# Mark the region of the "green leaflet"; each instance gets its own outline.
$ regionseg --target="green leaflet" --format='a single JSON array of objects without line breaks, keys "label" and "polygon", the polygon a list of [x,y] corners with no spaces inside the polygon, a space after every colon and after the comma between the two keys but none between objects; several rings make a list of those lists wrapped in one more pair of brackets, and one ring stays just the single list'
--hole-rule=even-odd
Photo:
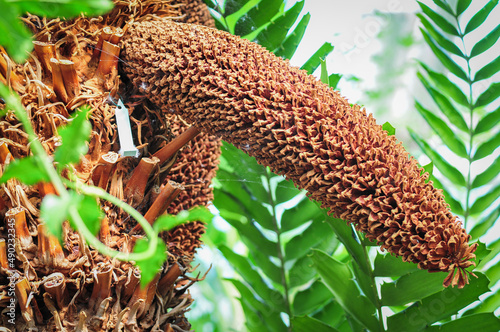
[{"label": "green leaflet", "polygon": [[474,82],[476,82],[489,78],[494,75],[499,71],[500,71],[500,56],[479,70],[474,77]]},{"label": "green leaflet", "polygon": [[250,221],[244,216],[225,209],[220,209],[220,215],[230,224],[237,229],[241,237],[247,238],[250,243],[257,248],[263,252],[269,255],[277,257],[277,246],[276,242],[273,242],[266,238],[259,229],[255,225],[254,223]]},{"label": "green leaflet", "polygon": [[500,25],[497,25],[495,29],[494,29],[486,36],[474,45],[472,49],[470,57],[474,57],[486,51],[494,45],[499,38],[500,36]]},{"label": "green leaflet", "polygon": [[323,217],[318,220],[315,220],[307,229],[293,238],[286,244],[285,249],[285,256],[287,260],[295,259],[303,256],[307,254],[310,250],[310,248],[316,248],[318,244],[324,240],[326,234],[332,232],[330,226],[323,221]]},{"label": "green leaflet", "polygon": [[410,262],[405,262],[399,257],[394,256],[388,253],[385,254],[377,253],[374,263],[374,275],[380,277],[390,277],[401,276],[409,273],[418,270],[418,265]]},{"label": "green leaflet", "polygon": [[459,330],[464,331],[496,332],[500,330],[500,319],[495,316],[492,312],[488,313],[483,313],[466,316],[460,318],[453,321],[436,326],[430,326],[422,331],[429,332],[455,332]]},{"label": "green leaflet", "polygon": [[263,303],[256,298],[254,294],[245,284],[238,280],[232,279],[226,279],[229,281],[236,287],[241,296],[239,299],[245,313],[246,324],[251,331],[265,330],[278,331],[286,331],[286,327],[280,317],[278,312],[271,302],[269,307],[267,303]]},{"label": "green leaflet", "polygon": [[[452,35],[456,36],[460,36],[456,28],[440,15],[435,12],[426,5],[422,3],[419,1],[417,1],[423,12],[438,26],[445,32]],[[448,7],[441,7],[444,8],[450,8]]]},{"label": "green leaflet", "polygon": [[290,33],[282,43],[274,52],[278,56],[280,56],[286,59],[291,59],[295,52],[304,35],[306,29],[309,23],[311,16],[308,12],[307,14],[303,16],[301,20],[297,25],[294,30]]},{"label": "green leaflet", "polygon": [[258,3],[251,9],[240,17],[235,26],[234,33],[240,36],[245,36],[256,30],[260,27],[266,25],[273,17],[279,13],[281,8],[283,4],[283,0],[262,0]]},{"label": "green leaflet", "polygon": [[500,145],[500,130],[498,133],[487,141],[481,144],[478,148],[474,155],[473,160],[478,160],[488,156],[496,150]]},{"label": "green leaflet", "polygon": [[231,15],[240,10],[243,6],[247,4],[248,0],[227,0],[229,1],[225,1],[225,4],[223,13],[226,17],[227,16]]},{"label": "green leaflet", "polygon": [[23,62],[26,58],[28,53],[34,48],[31,39],[31,35],[29,31],[22,23],[18,17],[21,13],[20,9],[11,3],[7,3],[6,0],[0,0],[0,10],[2,14],[0,17],[0,41],[0,45],[4,46],[9,55],[13,58],[13,60],[19,63]]},{"label": "green leaflet", "polygon": [[377,318],[375,316],[375,308],[371,302],[364,296],[360,292],[356,284],[353,279],[353,275],[348,266],[340,262],[321,251],[313,250],[312,259],[314,266],[337,301],[342,307],[360,323],[364,325],[368,330],[377,331],[379,326]]},{"label": "green leaflet", "polygon": [[487,4],[472,17],[468,23],[464,31],[464,35],[465,35],[476,29],[478,27],[484,22],[489,15],[493,9],[498,3],[498,0],[490,0]]},{"label": "green leaflet", "polygon": [[396,127],[395,129],[389,122],[385,122],[382,126],[383,130],[387,131],[387,134],[390,135],[395,135],[396,131]]},{"label": "green leaflet", "polygon": [[[138,266],[141,271],[141,277],[140,282],[141,288],[146,287],[155,277],[160,272],[164,262],[167,260],[167,247],[161,238],[159,239],[156,251],[153,257],[147,260],[142,260],[136,261],[136,265]],[[136,241],[134,247],[133,252],[138,253],[146,251],[148,248],[148,240],[141,238]]]},{"label": "green leaflet", "polygon": [[468,133],[469,131],[468,126],[460,112],[453,105],[448,98],[436,89],[432,87],[420,73],[417,73],[417,77],[418,77],[433,99],[439,108],[439,109],[448,119],[451,123],[461,130]]},{"label": "green leaflet", "polygon": [[272,51],[280,47],[288,32],[294,24],[298,17],[304,5],[304,1],[300,1],[302,2],[298,2],[291,8],[273,21],[266,27],[254,38],[254,42],[258,43],[269,50]]},{"label": "green leaflet", "polygon": [[487,105],[494,101],[499,97],[500,97],[500,83],[492,83],[488,89],[480,95],[475,104],[474,107],[477,108]]},{"label": "green leaflet", "polygon": [[336,89],[337,86],[342,76],[343,75],[337,74],[331,74],[329,77],[329,85],[332,89]]},{"label": "green leaflet", "polygon": [[320,65],[321,61],[322,58],[326,58],[327,55],[333,51],[334,47],[332,44],[328,43],[324,43],[301,67],[301,69],[306,70],[308,74],[312,74]]},{"label": "green leaflet", "polygon": [[417,14],[427,31],[430,35],[441,47],[449,52],[461,57],[465,59],[465,56],[455,43],[452,42],[435,29],[431,23],[421,14]]},{"label": "green leaflet", "polygon": [[62,143],[55,151],[54,155],[54,159],[58,164],[58,168],[61,170],[70,164],[75,164],[80,162],[81,156],[85,155],[88,149],[88,140],[89,142],[92,127],[87,117],[90,112],[90,107],[83,107],[80,112],[77,112],[76,114],[68,124],[58,130]]},{"label": "green leaflet", "polygon": [[[91,234],[97,235],[100,229],[101,225],[101,221],[104,216],[104,213],[101,209],[98,203],[97,199],[90,196],[79,195],[77,207],[78,212],[88,229],[93,233]],[[74,225],[71,226],[76,229]]]},{"label": "green leaflet", "polygon": [[471,215],[475,215],[479,214],[492,205],[500,196],[500,184],[489,191],[488,193],[477,199],[470,209],[470,213]]},{"label": "green leaflet", "polygon": [[[433,0],[433,2],[448,13],[452,15],[454,15],[453,11],[449,4],[445,1],[441,0]],[[438,15],[439,17],[439,14],[435,14]]]},{"label": "green leaflet", "polygon": [[35,156],[29,156],[24,158],[11,161],[8,165],[0,178],[0,184],[4,183],[13,178],[15,178],[21,182],[27,185],[32,185],[36,184],[40,182],[49,182],[50,180],[49,175],[40,167],[38,158]]},{"label": "green leaflet", "polygon": [[[431,70],[428,66],[421,62],[419,62],[429,76],[435,84],[438,89],[442,91],[447,95],[453,100],[464,106],[469,107],[470,105],[468,98],[465,95],[460,88],[459,88],[444,75],[435,71]],[[459,112],[457,112],[458,116],[459,125],[455,124],[463,130],[468,131],[468,127],[463,118]],[[420,80],[426,87],[426,88],[430,87],[426,80],[421,76],[419,76]],[[434,89],[427,89],[431,94],[431,96]],[[448,99],[442,94],[440,94],[443,98]]]},{"label": "green leaflet", "polygon": [[476,126],[474,133],[476,135],[487,131],[495,127],[500,121],[500,107],[496,109],[496,110],[489,113],[480,120]]},{"label": "green leaflet", "polygon": [[465,177],[454,167],[449,163],[415,132],[412,129],[408,128],[410,134],[422,150],[433,162],[436,167],[447,177],[454,183],[460,186],[465,186],[466,182]]},{"label": "green leaflet", "polygon": [[323,213],[321,209],[317,207],[317,205],[307,198],[305,196],[297,205],[284,211],[284,212],[281,218],[281,222],[282,232],[286,232],[296,228],[318,217],[319,216],[323,216]]},{"label": "green leaflet", "polygon": [[362,246],[358,243],[356,235],[352,227],[343,220],[325,216],[327,221],[333,229],[336,235],[343,244],[353,259],[361,268],[364,273],[369,274],[370,272],[370,266],[367,266],[366,261],[366,254]]},{"label": "green leaflet", "polygon": [[433,52],[436,56],[441,62],[448,70],[459,78],[467,82],[470,80],[464,70],[458,65],[447,55],[435,44],[432,37],[424,30],[420,29],[424,38],[424,39],[431,48]]},{"label": "green leaflet", "polygon": [[200,221],[204,223],[210,223],[213,218],[213,214],[209,211],[207,207],[203,206],[197,206],[189,210],[184,210],[175,215],[162,215],[155,221],[154,225],[154,229],[159,232],[170,230],[184,223],[196,221]]},{"label": "green leaflet", "polygon": [[62,17],[69,18],[77,16],[83,13],[87,16],[92,16],[105,14],[113,8],[113,3],[111,0],[91,1],[69,0],[17,0],[13,1],[7,1],[11,4],[14,4],[18,7],[21,14],[28,12],[35,14],[52,18],[57,17]]},{"label": "green leaflet", "polygon": [[0,17],[0,45],[4,46],[11,57],[18,63],[23,62],[33,47],[31,39],[31,35],[28,30],[22,23],[19,17],[27,12],[41,16],[70,18],[78,15],[83,12],[89,15],[98,15],[106,13],[113,8],[113,4],[111,0],[93,1],[67,0],[55,1],[57,0],[18,0],[14,1],[0,0],[0,11],[2,14]]},{"label": "green leaflet", "polygon": [[296,196],[300,194],[301,191],[297,189],[291,180],[287,180],[283,179],[284,180],[280,181],[276,184],[275,193],[275,202],[276,204],[280,204],[288,201]]},{"label": "green leaflet", "polygon": [[324,83],[324,84],[329,85],[329,77],[326,64],[326,60],[320,58],[321,70],[320,80]]},{"label": "green leaflet", "polygon": [[293,327],[295,332],[308,332],[312,331],[319,332],[338,332],[338,330],[334,328],[329,326],[317,319],[307,316],[296,317],[292,318],[291,323]]},{"label": "green leaflet", "polygon": [[293,300],[293,311],[294,315],[298,316],[306,314],[314,311],[318,308],[324,306],[327,302],[331,300],[332,296],[328,289],[323,282],[317,280],[311,285],[303,290],[298,292],[295,296]]},{"label": "green leaflet", "polygon": [[499,174],[500,164],[500,157],[497,157],[493,163],[484,171],[480,174],[475,177],[473,182],[472,184],[472,188],[477,188],[487,184],[491,181]]},{"label": "green leaflet", "polygon": [[236,254],[229,248],[223,245],[219,247],[219,249],[238,272],[260,297],[268,303],[272,303],[278,312],[286,311],[285,307],[286,305],[285,300],[280,293],[268,287],[258,272],[251,266],[246,257]]},{"label": "green leaflet", "polygon": [[461,203],[456,199],[449,192],[441,183],[437,178],[431,175],[430,180],[433,181],[434,187],[435,187],[442,190],[445,198],[445,200],[450,206],[451,211],[456,214],[460,215],[464,215],[464,209]]},{"label": "green leaflet", "polygon": [[62,242],[62,223],[69,218],[68,217],[70,206],[74,206],[70,196],[66,199],[62,198],[59,196],[50,194],[45,196],[42,201],[40,208],[40,217],[43,223],[47,228],[48,232],[55,236],[59,239],[59,242]]},{"label": "green leaflet", "polygon": [[460,16],[469,6],[471,4],[472,0],[458,0],[457,3],[456,12],[456,16]]},{"label": "green leaflet", "polygon": [[415,102],[416,108],[439,137],[452,152],[463,158],[468,158],[468,154],[465,146],[461,139],[458,137],[456,135],[445,122],[428,110],[421,105],[417,102]]},{"label": "green leaflet", "polygon": [[478,238],[484,234],[493,226],[500,216],[500,208],[497,208],[487,216],[480,220],[480,221],[476,223],[469,233],[471,237],[472,241]]},{"label": "green leaflet", "polygon": [[449,317],[465,306],[477,300],[479,296],[489,290],[488,285],[489,281],[483,274],[476,272],[477,278],[470,278],[470,284],[462,289],[448,287],[439,292],[424,298],[402,311],[392,316],[388,317],[387,324],[389,331],[399,331],[403,325],[407,332],[414,331],[420,331],[427,326],[438,321]]},{"label": "green leaflet", "polygon": [[402,306],[438,292],[443,289],[442,283],[447,274],[443,273],[430,273],[424,270],[418,270],[401,277],[394,282],[390,283],[383,283],[381,287],[381,294],[382,304],[388,306]]}]

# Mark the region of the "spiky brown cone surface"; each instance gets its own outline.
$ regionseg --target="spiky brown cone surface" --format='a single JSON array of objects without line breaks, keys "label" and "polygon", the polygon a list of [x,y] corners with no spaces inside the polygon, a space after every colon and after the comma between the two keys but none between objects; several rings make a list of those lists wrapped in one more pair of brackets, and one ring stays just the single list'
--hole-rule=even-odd
[{"label": "spiky brown cone surface", "polygon": [[[28,14],[24,21],[34,32],[39,48],[24,65],[9,64],[12,87],[20,96],[40,141],[50,155],[58,144],[57,127],[66,124],[78,106],[88,104],[91,108],[92,133],[88,153],[74,171],[82,182],[99,186],[121,199],[130,201],[143,214],[147,214],[159,188],[170,180],[178,182],[177,187],[184,188],[167,209],[172,212],[207,204],[213,196],[209,184],[217,169],[220,141],[213,136],[202,133],[195,137],[171,158],[159,164],[152,155],[187,129],[189,125],[178,116],[165,117],[141,95],[120,79],[117,69],[118,57],[108,55],[120,49],[120,38],[127,23],[165,16],[214,26],[201,0],[191,1],[133,0],[129,2],[117,0],[115,9],[105,17],[93,18],[80,17],[71,21],[47,20]],[[193,301],[188,288],[199,279],[187,276],[195,250],[200,246],[204,225],[198,222],[182,225],[164,235],[169,250],[168,260],[152,282],[143,289],[139,288],[140,272],[129,262],[122,262],[104,256],[82,242],[81,236],[64,223],[62,244],[48,234],[39,217],[40,203],[45,194],[55,194],[52,185],[25,186],[14,179],[0,186],[0,325],[12,331],[158,331],[189,330],[191,326],[184,315]],[[101,201],[106,215],[101,224],[99,239],[113,249],[129,253],[142,234],[130,234],[136,222],[113,205]],[[12,159],[20,159],[30,154],[28,141],[13,112],[9,111],[0,121],[0,175]],[[119,139],[114,115],[119,92],[129,111],[135,142],[145,158],[118,157]],[[62,81],[54,71],[64,66],[71,69],[70,82]],[[16,255],[12,265],[6,264],[6,254],[14,250]],[[15,248],[9,244],[9,235],[13,228],[16,232]],[[144,164],[150,173],[134,172]],[[18,301],[12,308],[6,308],[13,299]],[[5,80],[0,63],[0,81]],[[14,324],[7,314],[15,313]],[[1,60],[6,56],[0,48]],[[123,194],[131,191],[130,197]]]},{"label": "spiky brown cone surface", "polygon": [[422,270],[450,272],[444,284],[464,286],[468,281],[465,269],[473,264],[475,245],[468,246],[469,237],[445,202],[441,191],[426,182],[428,177],[402,146],[357,105],[351,106],[347,100],[318,80],[277,57],[258,45],[221,31],[188,24],[178,24],[165,19],[134,24],[125,37],[122,56],[126,63],[124,68],[136,87],[141,87],[155,104],[172,108],[198,128],[227,140],[257,159],[262,164],[294,181],[298,187],[307,190],[311,198],[318,200],[334,215],[353,223],[371,239],[376,240],[382,248],[409,261],[417,263]]}]

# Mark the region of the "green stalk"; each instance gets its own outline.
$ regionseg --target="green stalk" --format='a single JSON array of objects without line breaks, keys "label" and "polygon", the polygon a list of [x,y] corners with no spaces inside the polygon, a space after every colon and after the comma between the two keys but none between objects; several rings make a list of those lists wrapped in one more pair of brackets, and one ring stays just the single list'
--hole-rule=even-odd
[{"label": "green stalk", "polygon": [[[66,181],[67,187],[73,187],[88,195],[105,199],[118,206],[127,212],[140,223],[149,239],[149,244],[148,248],[145,252],[132,254],[122,252],[111,249],[99,241],[91,232],[84,223],[75,206],[70,206],[68,210],[69,216],[75,225],[78,231],[87,242],[102,254],[122,260],[131,261],[145,260],[154,256],[158,243],[158,239],[153,229],[140,213],[115,197],[100,189],[87,186]],[[35,156],[40,168],[45,171],[54,187],[63,201],[70,200],[70,195],[61,178],[53,166],[51,161],[45,150],[40,142],[22,105],[18,97],[11,93],[5,85],[0,84],[0,94],[5,100],[6,104],[13,108],[16,116],[23,126],[28,136],[29,145],[32,152]]]}]

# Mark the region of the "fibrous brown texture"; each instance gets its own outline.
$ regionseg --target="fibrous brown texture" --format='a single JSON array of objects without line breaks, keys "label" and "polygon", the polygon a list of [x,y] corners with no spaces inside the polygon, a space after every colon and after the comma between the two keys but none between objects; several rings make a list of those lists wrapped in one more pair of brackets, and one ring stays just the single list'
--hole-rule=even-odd
[{"label": "fibrous brown texture", "polygon": [[292,179],[299,188],[306,189],[310,197],[317,200],[334,215],[354,223],[369,239],[376,240],[382,248],[409,261],[417,263],[422,270],[450,272],[444,285],[454,284],[463,287],[467,280],[465,269],[473,264],[475,245],[468,246],[469,237],[445,202],[441,191],[426,182],[428,177],[402,146],[357,105],[350,105],[347,100],[324,84],[257,45],[224,32],[188,24],[178,24],[168,20],[158,20],[133,25],[124,39],[123,57],[127,64],[125,70],[135,85],[142,88],[155,104],[173,108],[188,121],[202,130],[220,137],[234,144],[277,173]]},{"label": "fibrous brown texture", "polygon": [[[213,136],[201,133],[172,158],[161,163],[152,155],[189,127],[179,116],[166,117],[142,95],[121,80],[117,65],[119,55],[110,53],[120,49],[120,39],[129,22],[156,19],[163,16],[182,21],[189,16],[182,14],[188,3],[179,1],[148,0],[124,1],[116,0],[114,9],[110,14],[96,18],[80,17],[70,21],[48,20],[28,14],[24,21],[32,30],[39,50],[23,65],[11,64],[10,84],[19,95],[38,137],[48,154],[52,154],[59,143],[57,132],[59,126],[64,125],[79,106],[87,104],[91,107],[92,132],[88,152],[74,171],[81,182],[93,184],[134,205],[145,216],[153,204],[156,190],[171,180],[179,182],[178,188],[185,188],[169,208],[173,213],[199,205],[206,205],[212,197],[209,185],[217,167],[220,141]],[[27,186],[13,179],[0,186],[0,314],[0,326],[16,331],[157,331],[190,330],[190,325],[184,315],[193,301],[187,288],[200,279],[187,276],[195,250],[201,245],[200,235],[204,233],[204,225],[197,222],[181,226],[165,235],[168,243],[168,259],[154,280],[143,289],[139,288],[140,272],[131,262],[121,262],[102,255],[84,243],[80,235],[64,222],[62,243],[47,232],[40,219],[40,203],[45,194],[56,194],[52,185],[44,183],[34,186]],[[99,239],[113,249],[129,253],[142,235],[131,233],[137,222],[111,204],[101,201],[105,217],[101,223]],[[0,175],[11,160],[29,156],[30,150],[26,135],[11,110],[0,121]],[[129,111],[135,144],[142,153],[142,158],[118,156],[119,146],[118,133],[114,115],[118,97],[122,98]],[[16,232],[16,258],[10,266],[5,258],[8,248],[8,235],[14,227]],[[9,281],[14,285],[17,300],[15,325],[11,324],[6,308],[11,302]],[[189,22],[204,16],[197,12],[203,8],[196,6]],[[200,24],[209,22],[206,16]]]}]

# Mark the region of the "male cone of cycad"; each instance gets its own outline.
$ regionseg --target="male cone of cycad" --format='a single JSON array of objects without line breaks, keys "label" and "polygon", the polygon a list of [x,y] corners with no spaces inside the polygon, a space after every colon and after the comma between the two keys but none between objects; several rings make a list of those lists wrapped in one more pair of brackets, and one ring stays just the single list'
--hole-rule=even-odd
[{"label": "male cone of cycad", "polygon": [[378,242],[382,248],[431,272],[449,272],[443,284],[463,286],[469,281],[465,269],[473,264],[475,245],[468,246],[469,237],[458,219],[450,211],[440,190],[427,183],[428,176],[402,146],[357,105],[350,105],[347,100],[321,82],[272,54],[259,45],[221,31],[196,25],[175,23],[166,19],[133,24],[124,38],[124,47],[121,55],[126,63],[124,69],[135,85],[143,90],[154,103],[172,109],[201,130],[218,136],[236,145],[264,165],[294,181],[299,188],[307,190],[310,197],[317,200],[334,215],[353,223],[370,239]]}]

